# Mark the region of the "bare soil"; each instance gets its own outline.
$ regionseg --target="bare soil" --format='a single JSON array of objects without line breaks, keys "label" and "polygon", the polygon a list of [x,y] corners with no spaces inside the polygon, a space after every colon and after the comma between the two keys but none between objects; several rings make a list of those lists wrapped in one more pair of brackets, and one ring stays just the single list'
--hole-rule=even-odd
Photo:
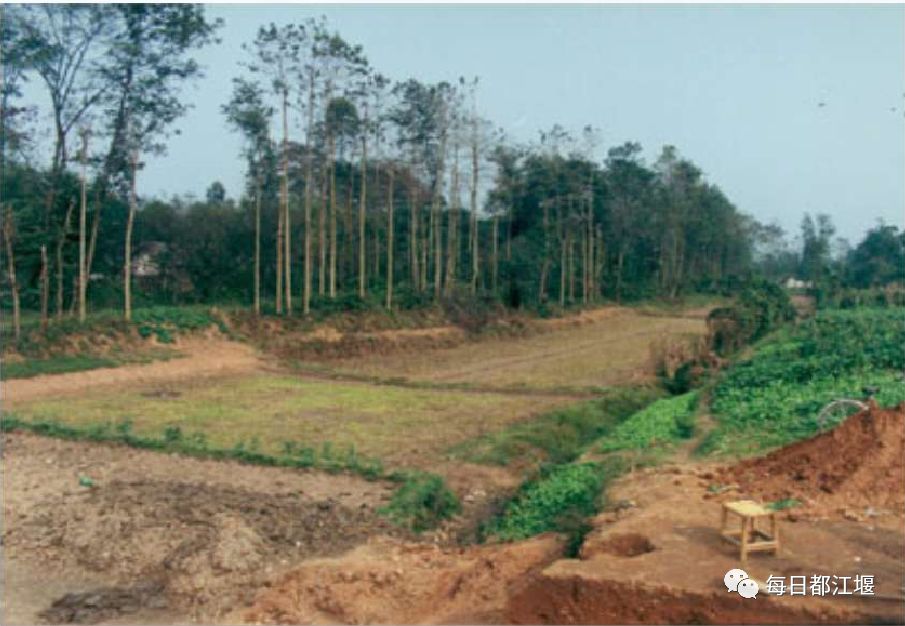
[{"label": "bare soil", "polygon": [[700,336],[706,331],[704,322],[697,318],[646,315],[632,309],[616,307],[605,307],[558,319],[531,321],[530,332],[516,340],[505,335],[451,345],[423,346],[413,353],[376,353],[328,359],[324,362],[340,371],[434,383],[456,383],[518,388],[543,389],[593,387],[646,382],[654,378],[649,362],[649,347],[652,341],[666,337],[674,338]]},{"label": "bare soil", "polygon": [[[397,533],[375,510],[390,497],[391,486],[354,477],[190,459],[110,445],[68,442],[20,434],[4,435],[4,558],[7,569],[17,571],[19,584],[29,572],[18,573],[20,563],[39,564],[46,571],[59,572],[67,579],[95,580],[99,586],[61,596],[48,608],[46,596],[32,597],[42,605],[21,607],[30,597],[7,596],[7,610],[27,621],[94,622],[143,611],[168,610],[193,618],[213,620],[249,600],[256,589],[285,569],[311,557],[342,553],[373,535]],[[80,486],[79,477],[89,477],[94,486]]]},{"label": "bare soil", "polygon": [[243,621],[255,623],[345,623],[358,624],[415,623],[449,624],[476,623],[501,623],[511,585],[538,570],[561,554],[563,543],[554,536],[545,535],[517,544],[447,548],[382,541],[363,546],[339,558],[312,561],[286,575],[270,589],[264,590],[250,609],[242,613]]},{"label": "bare soil", "polygon": [[905,506],[905,403],[894,410],[881,410],[875,407],[852,416],[830,431],[725,469],[719,475],[719,482],[738,485],[739,491],[766,501],[793,499],[804,504],[794,513],[813,517],[844,516],[855,519],[892,512],[903,513]]}]

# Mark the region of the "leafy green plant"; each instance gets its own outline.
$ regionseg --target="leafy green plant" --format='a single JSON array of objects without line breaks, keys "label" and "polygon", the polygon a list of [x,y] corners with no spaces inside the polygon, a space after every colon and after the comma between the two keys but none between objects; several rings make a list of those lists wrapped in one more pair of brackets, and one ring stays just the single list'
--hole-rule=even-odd
[{"label": "leafy green plant", "polygon": [[862,398],[866,387],[878,387],[880,392],[874,397],[881,406],[892,406],[905,400],[905,384],[901,373],[905,365],[905,310],[898,308],[863,308],[844,310],[822,310],[813,318],[773,335],[758,345],[752,357],[736,364],[725,373],[713,389],[710,409],[719,426],[704,439],[698,450],[701,454],[748,454],[813,435],[818,429],[817,416],[824,405],[839,397]]},{"label": "leafy green plant", "polygon": [[683,395],[662,399],[634,414],[622,423],[609,435],[603,438],[597,448],[602,452],[613,452],[625,450],[641,450],[671,444],[677,440],[690,437],[694,434],[695,424],[694,414],[696,409],[698,396],[697,392],[691,392]]},{"label": "leafy green plant", "polygon": [[587,530],[583,520],[597,511],[601,502],[601,494],[606,481],[621,472],[621,464],[614,460],[606,462],[575,463],[550,467],[535,479],[524,484],[505,508],[501,516],[490,521],[483,530],[484,537],[493,537],[505,541],[516,541],[549,531],[562,531],[570,534]]},{"label": "leafy green plant", "polygon": [[419,532],[435,527],[441,520],[448,518],[460,511],[461,507],[457,498],[440,476],[419,472],[413,472],[404,474],[402,486],[396,491],[388,505],[380,509],[380,513],[386,516],[394,523],[414,531]]}]

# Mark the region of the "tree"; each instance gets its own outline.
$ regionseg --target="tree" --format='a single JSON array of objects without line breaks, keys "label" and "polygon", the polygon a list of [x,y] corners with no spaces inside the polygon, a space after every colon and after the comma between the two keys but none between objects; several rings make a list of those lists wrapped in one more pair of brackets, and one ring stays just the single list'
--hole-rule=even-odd
[{"label": "tree", "polygon": [[[107,177],[129,171],[129,210],[126,233],[126,268],[129,269],[132,231],[137,206],[136,177],[141,153],[163,154],[166,148],[165,141],[175,121],[185,113],[188,107],[179,98],[184,81],[200,77],[200,68],[188,53],[212,41],[220,22],[209,23],[205,20],[203,7],[199,5],[111,5],[111,10],[115,10],[117,28],[105,55],[106,62],[99,71],[104,80],[109,115],[111,143],[103,170],[102,184],[106,183]],[[131,315],[131,271],[126,271],[124,277],[124,314],[128,320]]]},{"label": "tree", "polygon": [[15,339],[18,341],[21,335],[20,296],[16,270],[16,262],[14,252],[15,230],[15,224],[12,209],[8,207],[3,216],[2,233],[7,260],[7,275],[12,298],[12,310],[13,314],[12,318]]},{"label": "tree", "polygon": [[868,231],[864,238],[848,255],[848,273],[851,283],[857,287],[864,288],[884,286],[897,281],[905,281],[905,233],[900,233],[896,226],[881,223]]},{"label": "tree", "polygon": [[830,216],[818,213],[816,221],[810,215],[806,213],[801,225],[803,246],[800,270],[803,278],[816,284],[824,280],[827,276],[831,260],[830,251],[832,237],[835,232]]},{"label": "tree", "polygon": [[244,49],[250,52],[252,59],[246,66],[252,73],[265,75],[269,81],[274,96],[278,98],[281,112],[283,133],[281,153],[280,194],[276,239],[277,257],[276,286],[276,313],[282,314],[284,295],[287,314],[292,312],[291,285],[291,230],[289,206],[288,113],[290,94],[301,65],[301,55],[308,49],[307,31],[301,26],[289,25],[278,28],[272,23],[268,28],[261,27],[252,46],[244,45]]},{"label": "tree", "polygon": [[642,149],[640,143],[626,142],[620,146],[612,148],[608,151],[606,180],[610,199],[610,224],[612,236],[610,247],[616,250],[615,285],[615,294],[617,302],[621,302],[623,295],[623,281],[626,264],[626,258],[630,251],[632,243],[640,233],[642,222],[640,213],[644,205],[650,201],[651,186],[653,174],[643,166],[640,157]]},{"label": "tree", "polygon": [[[248,178],[254,194],[254,258],[253,305],[256,315],[260,315],[261,305],[261,216],[264,179],[268,161],[267,157],[271,152],[268,131],[274,112],[274,108],[265,103],[258,83],[241,78],[233,80],[234,88],[230,102],[222,106],[222,110],[231,126],[243,134],[246,140],[245,155],[248,162]],[[306,285],[310,286],[309,252],[310,248],[309,229],[309,216],[310,173],[306,178],[306,217],[305,221],[306,255],[305,267],[306,277]],[[309,294],[307,286],[304,299],[305,313],[308,311]]]}]

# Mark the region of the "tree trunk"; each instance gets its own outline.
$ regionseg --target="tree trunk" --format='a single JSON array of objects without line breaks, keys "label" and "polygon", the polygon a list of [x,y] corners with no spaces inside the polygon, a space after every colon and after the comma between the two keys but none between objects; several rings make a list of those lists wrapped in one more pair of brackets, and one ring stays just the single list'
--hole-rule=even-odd
[{"label": "tree trunk", "polygon": [[304,212],[304,236],[303,251],[304,259],[303,300],[303,314],[307,316],[310,312],[310,306],[312,290],[312,259],[311,248],[312,242],[311,238],[313,190],[314,183],[313,178],[313,161],[314,157],[312,143],[313,139],[312,134],[314,125],[315,87],[315,73],[312,68],[309,78],[308,118],[306,132],[306,157]]},{"label": "tree trunk", "polygon": [[283,243],[284,251],[283,256],[284,268],[284,288],[285,310],[287,315],[291,315],[292,313],[291,249],[292,236],[291,231],[291,219],[289,207],[289,194],[288,190],[289,168],[288,141],[288,105],[287,100],[289,91],[284,88],[282,102],[283,142],[283,174],[281,182],[281,207],[284,216],[283,233]]},{"label": "tree trunk", "polygon": [[13,247],[14,229],[12,208],[8,207],[4,218],[3,231],[7,260],[7,271],[11,294],[14,336],[17,341],[21,338],[21,327],[20,304],[19,286],[17,281],[15,260]]},{"label": "tree trunk", "polygon": [[47,248],[46,244],[41,244],[40,249],[40,257],[41,261],[40,272],[40,316],[42,329],[46,331],[48,324],[49,290],[49,274]]},{"label": "tree trunk", "polygon": [[444,163],[446,148],[446,136],[445,133],[440,143],[439,158],[431,214],[431,222],[434,238],[434,293],[435,299],[439,299],[441,294],[442,269],[442,233],[440,212],[442,195],[442,190],[445,167]]},{"label": "tree trunk", "polygon": [[597,242],[595,258],[595,268],[593,289],[592,293],[595,301],[602,297],[602,280],[605,262],[605,252],[602,225],[596,225],[596,236]]},{"label": "tree trunk", "polygon": [[64,218],[63,228],[56,247],[56,267],[57,271],[56,282],[56,316],[59,321],[63,318],[64,308],[64,276],[63,249],[71,222],[72,214],[75,208],[75,201],[71,200]]},{"label": "tree trunk", "polygon": [[82,136],[81,165],[82,165],[80,184],[79,240],[78,298],[78,313],[80,322],[85,322],[87,309],[86,305],[87,287],[86,244],[87,212],[87,165],[88,131],[83,131]]},{"label": "tree trunk", "polygon": [[283,292],[283,268],[284,264],[283,257],[284,217],[283,209],[278,205],[277,210],[278,215],[276,239],[276,273],[275,296],[275,314],[281,315],[283,311],[283,302],[282,298]]},{"label": "tree trunk", "polygon": [[492,290],[495,295],[498,287],[498,265],[499,261],[498,254],[498,226],[499,220],[497,215],[494,215],[492,219],[491,237],[492,249],[492,269],[491,278]]},{"label": "tree trunk", "polygon": [[328,155],[328,160],[324,167],[322,185],[321,201],[319,206],[318,215],[318,255],[319,259],[318,270],[318,294],[322,296],[326,295],[326,276],[327,256],[326,233],[326,215],[329,199],[329,182],[330,176],[329,172],[330,164]]},{"label": "tree trunk", "polygon": [[419,238],[418,226],[419,220],[418,210],[419,196],[417,186],[417,181],[414,177],[414,172],[410,172],[411,180],[410,202],[409,213],[409,257],[412,285],[413,290],[420,291],[420,276],[418,244]]},{"label": "tree trunk", "polygon": [[391,165],[389,169],[389,176],[387,206],[387,233],[386,298],[386,309],[391,310],[392,306],[394,271],[394,178],[395,168]]},{"label": "tree trunk", "polygon": [[132,153],[131,166],[131,180],[130,187],[129,208],[126,228],[124,258],[124,320],[131,321],[132,308],[131,295],[131,266],[132,244],[132,235],[135,215],[137,208],[136,181],[138,162],[138,151]]},{"label": "tree trunk", "polygon": [[560,285],[559,294],[560,306],[564,308],[566,303],[567,275],[567,250],[568,240],[565,231],[566,227],[564,222],[562,221],[560,231]]},{"label": "tree trunk", "polygon": [[[329,220],[329,295],[332,299],[336,297],[337,275],[336,277],[337,267],[337,199],[335,158],[330,170],[330,197]],[[335,152],[331,148],[331,155]]]},{"label": "tree trunk", "polygon": [[[445,278],[445,292],[447,296],[453,289],[456,279],[459,245],[459,223],[460,205],[459,182],[459,169],[458,144],[453,147],[453,161],[451,175],[451,184],[450,203],[447,222],[447,256]],[[442,229],[442,217],[438,223]]]},{"label": "tree trunk", "polygon": [[479,149],[477,137],[477,131],[475,128],[475,134],[472,145],[472,174],[470,194],[470,246],[472,265],[471,285],[473,294],[477,292],[479,276],[479,264],[480,260],[479,251],[478,214],[477,195],[479,168]]},{"label": "tree trunk", "polygon": [[366,223],[367,161],[367,109],[365,109],[365,130],[363,134],[362,147],[361,173],[360,190],[358,224],[359,247],[358,280],[358,292],[359,298],[365,299],[366,289],[366,242],[365,237]]},{"label": "tree trunk", "polygon": [[96,206],[94,218],[92,222],[91,232],[88,246],[86,266],[86,273],[90,283],[91,272],[95,255],[101,217],[101,212],[103,204],[103,200],[100,196],[100,194],[96,194]]},{"label": "tree trunk", "polygon": [[253,296],[254,310],[256,316],[260,316],[261,310],[261,231],[262,184],[260,171],[258,171],[256,178],[255,221],[254,262],[254,292]]}]

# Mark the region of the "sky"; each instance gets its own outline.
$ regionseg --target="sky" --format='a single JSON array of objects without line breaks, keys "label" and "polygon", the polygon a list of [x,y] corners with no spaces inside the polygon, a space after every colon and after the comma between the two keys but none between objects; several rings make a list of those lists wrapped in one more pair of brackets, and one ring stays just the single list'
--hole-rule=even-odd
[{"label": "sky", "polygon": [[150,158],[139,184],[144,195],[192,194],[201,197],[210,183],[219,179],[233,197],[242,192],[244,167],[240,137],[229,130],[220,111],[245,56],[240,44],[252,41],[258,27],[273,22],[279,25],[322,14],[349,41],[362,44],[373,68],[396,80],[414,77],[425,82],[480,76],[479,109],[518,142],[535,141],[539,131],[558,123],[576,132],[589,123],[601,129],[600,159],[608,148],[630,140],[642,143],[647,161],[653,161],[663,145],[671,144],[700,167],[709,181],[720,186],[739,209],[766,223],[777,223],[795,235],[805,212],[831,214],[840,235],[855,243],[878,219],[905,227],[905,6],[764,5],[208,5],[209,16],[224,18],[220,43],[196,54],[206,75],[183,93],[194,108],[177,124],[182,133],[170,140],[167,156]]}]

